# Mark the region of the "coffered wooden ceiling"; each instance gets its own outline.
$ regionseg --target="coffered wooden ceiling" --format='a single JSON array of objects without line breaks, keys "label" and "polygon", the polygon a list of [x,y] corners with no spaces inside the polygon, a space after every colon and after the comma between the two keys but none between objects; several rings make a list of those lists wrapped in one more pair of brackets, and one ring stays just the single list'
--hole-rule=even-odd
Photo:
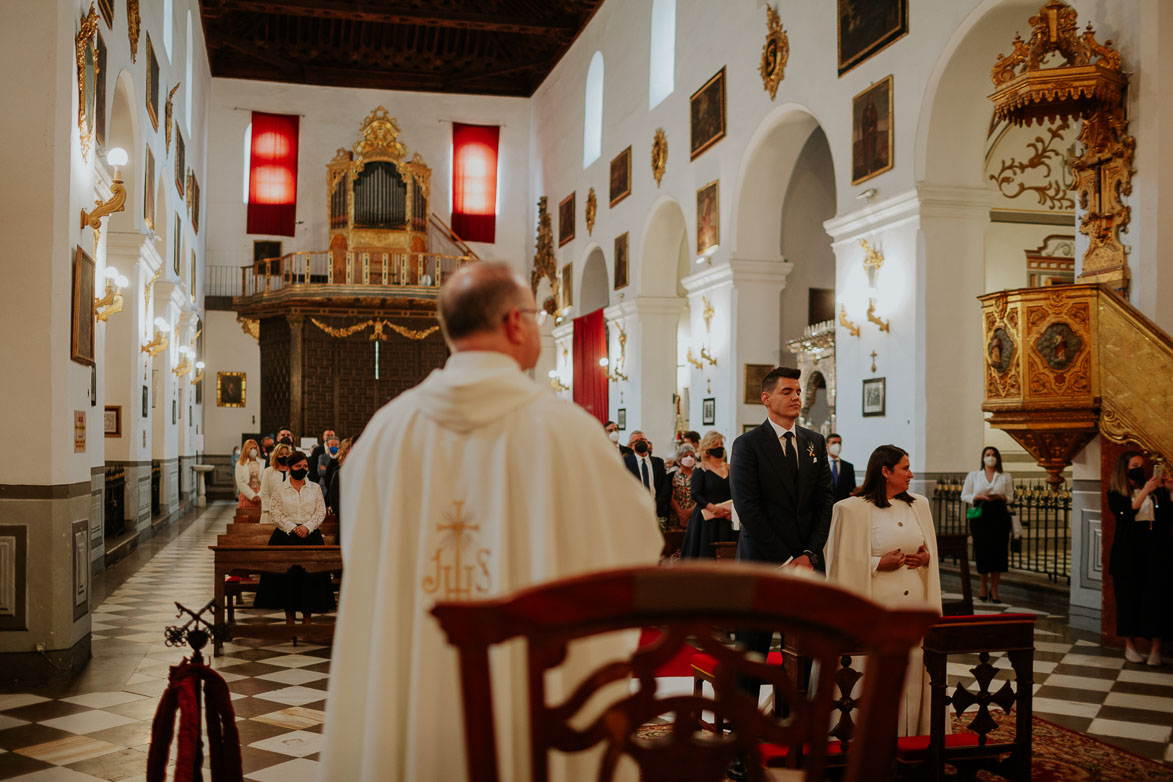
[{"label": "coffered wooden ceiling", "polygon": [[335,86],[529,97],[557,62],[604,0],[200,0],[213,76]]}]

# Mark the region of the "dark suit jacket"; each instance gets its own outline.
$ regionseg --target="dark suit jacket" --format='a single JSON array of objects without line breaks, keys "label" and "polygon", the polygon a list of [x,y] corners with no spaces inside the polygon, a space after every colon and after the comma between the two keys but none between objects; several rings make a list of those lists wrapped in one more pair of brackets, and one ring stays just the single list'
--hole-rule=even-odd
[{"label": "dark suit jacket", "polygon": [[[649,456],[652,465],[651,478],[654,490],[657,517],[667,518],[670,513],[671,481],[667,475],[664,462],[660,457]],[[642,479],[636,454],[632,452],[624,456],[624,462],[630,472],[642,483]]]},{"label": "dark suit jacket", "polygon": [[795,427],[798,456],[798,472],[796,491],[791,486],[783,459],[782,447],[771,424],[767,421],[757,428],[739,436],[733,443],[731,455],[731,488],[734,504],[741,526],[736,559],[780,563],[792,557],[797,558],[807,549],[821,557],[828,535],[834,498],[831,474],[823,436],[802,427]]},{"label": "dark suit jacket", "polygon": [[[321,479],[319,472],[320,457],[325,453],[325,449],[324,445],[320,444],[314,447],[309,455],[308,460],[309,471],[307,477],[311,482],[319,483]],[[324,487],[326,484],[320,484]]]},{"label": "dark suit jacket", "polygon": [[839,459],[839,478],[838,482],[834,483],[834,501],[837,502],[847,498],[857,486],[853,464],[842,459]]}]

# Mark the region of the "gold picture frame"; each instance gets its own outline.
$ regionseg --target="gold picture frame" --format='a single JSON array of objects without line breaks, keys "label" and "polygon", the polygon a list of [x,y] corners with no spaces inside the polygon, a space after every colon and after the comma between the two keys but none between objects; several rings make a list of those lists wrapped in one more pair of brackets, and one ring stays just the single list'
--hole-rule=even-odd
[{"label": "gold picture frame", "polygon": [[147,56],[146,69],[146,88],[145,101],[147,113],[152,125],[153,130],[157,132],[159,127],[159,90],[160,66],[148,31],[145,42]]},{"label": "gold picture frame", "polygon": [[588,229],[588,235],[592,235],[597,215],[597,197],[593,187],[589,187],[584,211],[585,217],[585,222]]},{"label": "gold picture frame", "polygon": [[561,267],[560,288],[563,309],[568,309],[573,307],[573,263],[568,263]]},{"label": "gold picture frame", "polygon": [[575,237],[575,198],[576,194],[572,192],[571,194],[562,200],[559,204],[559,239],[558,243],[560,247],[572,241]]},{"label": "gold picture frame", "polygon": [[624,232],[614,239],[614,289],[618,290],[625,287],[629,284],[629,232]]},{"label": "gold picture frame", "polygon": [[75,37],[75,45],[78,93],[78,114],[77,118],[82,156],[85,161],[93,141],[93,136],[98,68],[96,41],[99,16],[92,2],[88,13],[81,18],[79,29]]},{"label": "gold picture frame", "polygon": [[761,404],[761,383],[765,376],[775,368],[770,364],[748,364],[744,364],[744,380],[743,403],[749,405]]},{"label": "gold picture frame", "polygon": [[187,203],[194,233],[198,234],[199,230],[200,206],[200,191],[198,182],[193,171],[189,169],[187,175]]},{"label": "gold picture frame", "polygon": [[908,0],[837,0],[837,33],[838,73],[840,77],[906,35],[908,31]]},{"label": "gold picture frame", "polygon": [[719,180],[715,180],[697,189],[697,227],[696,250],[699,255],[719,244],[720,222],[719,191]]},{"label": "gold picture frame", "polygon": [[216,401],[218,407],[232,407],[238,408],[246,406],[246,372],[228,372],[222,371],[217,373],[217,388]]},{"label": "gold picture frame", "polygon": [[892,169],[894,164],[893,157],[893,76],[889,75],[873,84],[852,98],[852,149],[851,153],[852,173],[852,185],[868,180]]},{"label": "gold picture frame", "polygon": [[655,132],[651,152],[651,164],[653,175],[656,181],[657,187],[659,187],[664,173],[665,172],[669,149],[665,131],[661,126]]},{"label": "gold picture frame", "polygon": [[98,9],[99,9],[108,29],[112,28],[114,15],[114,11],[113,0],[96,0]]},{"label": "gold picture frame", "polygon": [[143,215],[145,224],[153,231],[155,227],[156,215],[155,202],[156,196],[155,189],[155,159],[151,148],[149,144],[145,146],[144,167]]},{"label": "gold picture frame", "polygon": [[71,360],[90,367],[95,366],[95,352],[94,343],[95,319],[93,306],[95,286],[95,261],[78,245],[75,250],[72,272],[71,309]]},{"label": "gold picture frame", "polygon": [[95,31],[96,73],[93,125],[95,143],[101,148],[105,148],[107,139],[107,122],[106,109],[108,57],[108,50],[100,31]]},{"label": "gold picture frame", "polygon": [[613,208],[625,198],[631,194],[631,159],[632,147],[630,145],[611,161],[609,175],[609,207]]},{"label": "gold picture frame", "polygon": [[769,93],[771,101],[775,98],[778,85],[784,77],[784,72],[789,56],[789,46],[788,37],[780,22],[780,18],[772,6],[767,4],[767,34],[759,65],[759,72],[762,78],[764,89]]},{"label": "gold picture frame", "polygon": [[694,160],[726,136],[726,97],[725,82],[726,70],[724,66],[699,89],[690,96],[690,160]]},{"label": "gold picture frame", "polygon": [[185,196],[186,159],[185,156],[186,152],[185,145],[182,134],[176,128],[175,141],[175,155],[174,180],[179,196]]},{"label": "gold picture frame", "polygon": [[127,14],[127,28],[132,64],[137,62],[138,41],[141,27],[141,19],[139,5],[139,0],[126,0]]}]

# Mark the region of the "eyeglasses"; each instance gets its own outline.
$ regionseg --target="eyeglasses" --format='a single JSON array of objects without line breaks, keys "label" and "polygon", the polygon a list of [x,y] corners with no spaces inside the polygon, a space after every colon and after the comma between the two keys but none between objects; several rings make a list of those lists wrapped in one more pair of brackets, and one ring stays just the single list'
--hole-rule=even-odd
[{"label": "eyeglasses", "polygon": [[548,317],[548,313],[545,309],[537,308],[519,308],[518,311],[525,314],[533,314],[535,322],[539,328],[544,325]]}]

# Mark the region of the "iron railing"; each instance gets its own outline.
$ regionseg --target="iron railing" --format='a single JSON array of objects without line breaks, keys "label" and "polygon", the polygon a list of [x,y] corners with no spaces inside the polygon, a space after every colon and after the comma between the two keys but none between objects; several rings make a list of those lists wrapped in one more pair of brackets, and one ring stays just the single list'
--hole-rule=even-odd
[{"label": "iron railing", "polygon": [[423,252],[335,253],[329,251],[292,252],[277,258],[265,259],[239,269],[240,281],[237,295],[248,297],[280,291],[291,287],[310,288],[317,286],[367,286],[389,292],[395,289],[409,289],[413,292],[437,290],[446,278],[473,259],[468,256],[454,256]]},{"label": "iron railing", "polygon": [[[1023,527],[1023,534],[1017,543],[1012,543],[1009,562],[1012,569],[1044,574],[1054,583],[1061,579],[1070,584],[1070,533],[1071,495],[1069,486],[1061,486],[1058,492],[1052,492],[1045,480],[1015,481],[1015,500],[1011,511],[1017,515]],[[945,476],[937,480],[932,497],[934,520],[939,534],[970,534],[965,510],[970,506],[960,498],[965,476]]]}]

